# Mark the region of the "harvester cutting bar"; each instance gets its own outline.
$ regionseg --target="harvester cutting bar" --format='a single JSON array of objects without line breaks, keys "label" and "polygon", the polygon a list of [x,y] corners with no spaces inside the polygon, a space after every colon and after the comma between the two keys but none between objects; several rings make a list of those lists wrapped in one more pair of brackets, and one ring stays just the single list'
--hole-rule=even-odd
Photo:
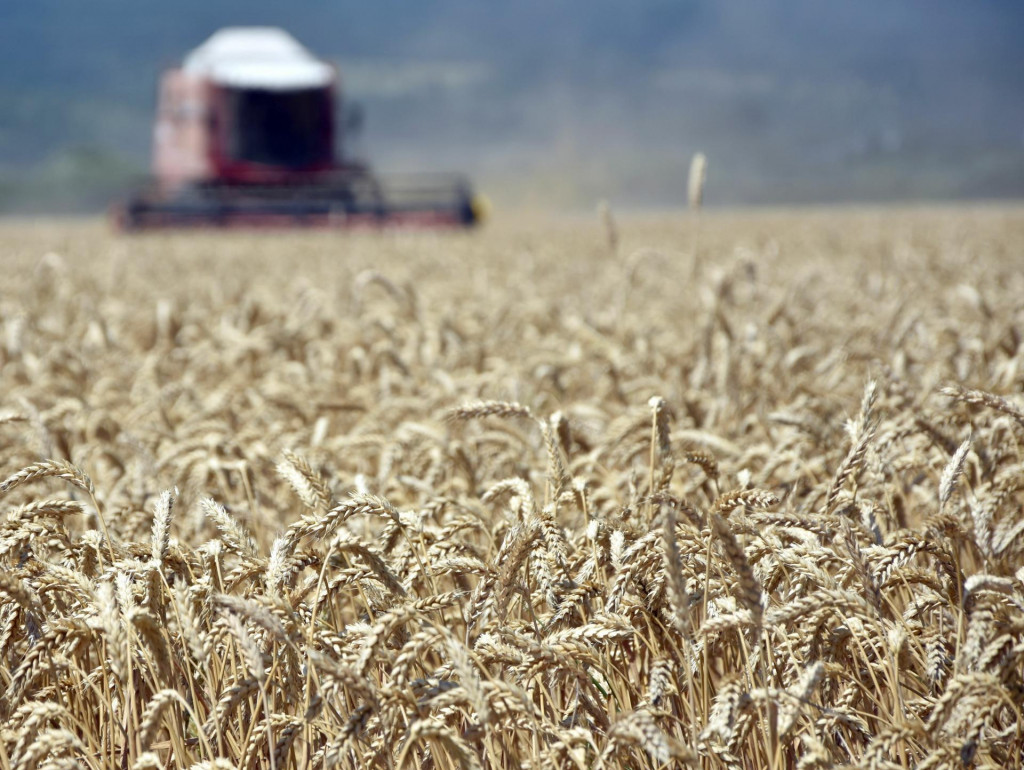
[{"label": "harvester cutting bar", "polygon": [[327,228],[462,227],[474,224],[479,219],[479,209],[467,184],[457,177],[427,175],[415,176],[341,178],[318,184],[260,186],[207,184],[193,186],[168,195],[155,188],[143,191],[115,209],[115,219],[124,230],[194,227],[221,228],[244,227],[323,227]]}]

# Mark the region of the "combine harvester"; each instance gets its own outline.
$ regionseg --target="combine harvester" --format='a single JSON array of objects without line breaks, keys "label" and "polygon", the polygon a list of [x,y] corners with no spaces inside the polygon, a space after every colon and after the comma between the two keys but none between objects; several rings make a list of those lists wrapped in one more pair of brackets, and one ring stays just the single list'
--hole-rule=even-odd
[{"label": "combine harvester", "polygon": [[273,28],[225,28],[186,56],[181,66],[163,73],[154,133],[153,182],[113,209],[114,221],[124,230],[194,227],[463,227],[475,224],[481,216],[481,207],[464,178],[445,175],[379,176],[364,164],[345,159],[334,116],[340,111],[337,68],[315,57],[284,30]]}]

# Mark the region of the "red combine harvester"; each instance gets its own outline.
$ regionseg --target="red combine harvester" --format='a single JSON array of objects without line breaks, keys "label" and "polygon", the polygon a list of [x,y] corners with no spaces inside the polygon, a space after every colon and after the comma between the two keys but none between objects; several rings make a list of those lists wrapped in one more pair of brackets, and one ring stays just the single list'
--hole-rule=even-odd
[{"label": "red combine harvester", "polygon": [[373,174],[364,164],[345,160],[334,116],[339,112],[338,74],[336,68],[314,56],[285,31],[273,28],[225,28],[186,56],[181,66],[163,73],[154,134],[153,183],[113,209],[115,220],[125,231],[156,228],[281,226],[370,227],[391,226],[458,227],[476,224],[482,212],[467,182],[460,177],[441,175],[386,177]]}]

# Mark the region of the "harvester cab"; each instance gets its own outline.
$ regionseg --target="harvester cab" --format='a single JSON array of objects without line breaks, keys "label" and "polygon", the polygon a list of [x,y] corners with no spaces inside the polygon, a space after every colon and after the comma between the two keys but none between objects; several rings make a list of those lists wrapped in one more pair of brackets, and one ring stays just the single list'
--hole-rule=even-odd
[{"label": "harvester cab", "polygon": [[126,230],[167,227],[308,226],[348,227],[413,226],[469,226],[479,221],[481,210],[468,183],[462,177],[436,174],[395,176],[375,175],[365,164],[345,159],[343,127],[354,128],[355,120],[335,121],[341,111],[337,69],[312,54],[285,31],[275,28],[228,28],[219,31],[185,57],[180,67],[166,71],[161,78],[153,144],[153,182],[115,208],[115,220]]}]

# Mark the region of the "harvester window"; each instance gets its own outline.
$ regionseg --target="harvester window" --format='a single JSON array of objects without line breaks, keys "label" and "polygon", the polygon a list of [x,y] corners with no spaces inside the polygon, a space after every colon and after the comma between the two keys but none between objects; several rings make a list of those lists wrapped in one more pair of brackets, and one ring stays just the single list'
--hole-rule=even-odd
[{"label": "harvester window", "polygon": [[294,168],[330,163],[332,159],[331,110],[329,93],[323,89],[312,89],[292,91],[278,91],[247,89],[229,90],[227,114],[230,118],[230,154],[235,160]]}]

